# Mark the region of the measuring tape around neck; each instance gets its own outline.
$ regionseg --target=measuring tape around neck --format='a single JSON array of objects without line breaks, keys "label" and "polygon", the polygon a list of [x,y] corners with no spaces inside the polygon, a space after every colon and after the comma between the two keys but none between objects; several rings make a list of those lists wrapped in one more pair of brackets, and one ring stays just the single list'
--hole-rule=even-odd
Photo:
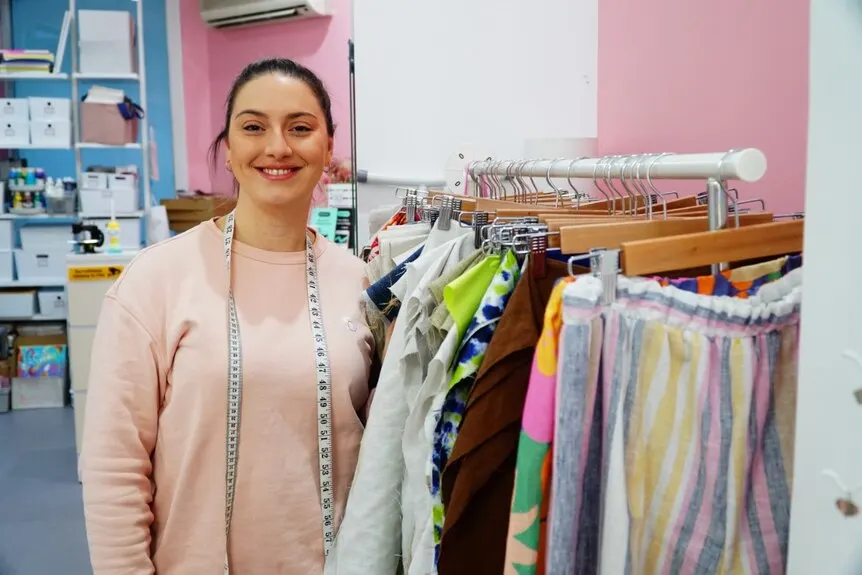
[{"label": "measuring tape around neck", "polygon": [[[316,371],[319,475],[324,557],[328,554],[334,542],[334,478],[333,474],[331,372],[319,291],[318,274],[311,235],[306,235],[306,272],[309,315],[315,350],[314,360]],[[224,575],[229,575],[230,571],[227,549],[229,539],[238,466],[242,395],[242,348],[239,324],[233,292],[229,286],[227,319],[228,327],[228,393],[226,449],[225,533],[226,541],[224,564]],[[229,281],[231,286],[231,271],[232,245],[235,227],[235,215],[232,211],[226,216],[224,228],[224,250]]]}]

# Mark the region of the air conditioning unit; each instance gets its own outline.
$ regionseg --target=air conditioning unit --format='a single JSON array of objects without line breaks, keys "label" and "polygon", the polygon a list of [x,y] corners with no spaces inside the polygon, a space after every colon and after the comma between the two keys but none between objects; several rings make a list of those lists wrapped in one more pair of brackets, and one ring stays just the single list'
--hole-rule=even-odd
[{"label": "air conditioning unit", "polygon": [[329,8],[329,0],[200,0],[200,10],[202,18],[208,26],[216,28],[237,27],[283,20],[327,16],[331,15]]}]

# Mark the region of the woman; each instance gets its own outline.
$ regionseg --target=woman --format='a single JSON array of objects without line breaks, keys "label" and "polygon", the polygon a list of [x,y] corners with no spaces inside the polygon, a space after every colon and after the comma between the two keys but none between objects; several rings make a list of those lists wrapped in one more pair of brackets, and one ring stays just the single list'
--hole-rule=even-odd
[{"label": "woman", "polygon": [[221,573],[226,561],[234,574],[308,575],[322,572],[325,544],[340,521],[363,430],[358,414],[367,401],[373,341],[359,303],[364,280],[362,262],[306,227],[313,190],[331,159],[334,129],[328,93],[314,73],[289,60],[271,59],[250,64],[237,78],[228,97],[224,129],[213,144],[212,153],[222,151],[239,188],[235,212],[141,251],[105,297],[94,343],[81,469],[90,550],[95,574],[132,574],[199,575]]}]

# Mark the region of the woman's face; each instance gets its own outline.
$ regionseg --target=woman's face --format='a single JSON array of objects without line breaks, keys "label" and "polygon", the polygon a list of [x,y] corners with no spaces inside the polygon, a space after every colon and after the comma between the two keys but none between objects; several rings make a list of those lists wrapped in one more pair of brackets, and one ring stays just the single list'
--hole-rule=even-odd
[{"label": "woman's face", "polygon": [[324,168],[331,160],[333,139],[328,133],[323,111],[311,89],[301,80],[276,74],[256,78],[247,83],[236,95],[226,143],[226,158],[244,196],[258,204],[274,207],[294,204],[299,200],[309,202],[315,186],[321,178]]}]

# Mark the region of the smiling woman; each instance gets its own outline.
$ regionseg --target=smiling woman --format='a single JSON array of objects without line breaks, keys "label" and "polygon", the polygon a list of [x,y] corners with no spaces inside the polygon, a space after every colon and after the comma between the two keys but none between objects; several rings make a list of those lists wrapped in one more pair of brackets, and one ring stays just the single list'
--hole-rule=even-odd
[{"label": "smiling woman", "polygon": [[[252,64],[245,68],[234,82],[227,100],[224,126],[210,148],[210,157],[214,167],[223,151],[226,167],[234,176],[239,196],[237,203],[237,240],[260,247],[300,250],[304,246],[305,228],[314,188],[332,158],[334,128],[329,95],[319,78],[306,68],[287,59],[267,59]],[[248,237],[257,231],[278,232],[281,237]],[[244,226],[242,222],[260,222],[265,219],[273,221],[271,226]]]},{"label": "smiling woman", "polygon": [[111,573],[271,573],[302,575],[322,572],[324,558],[341,518],[363,431],[360,416],[369,397],[373,340],[359,302],[365,281],[363,262],[305,226],[314,189],[331,158],[334,128],[327,91],[313,72],[289,60],[271,59],[250,64],[238,77],[227,98],[225,124],[212,146],[212,159],[222,157],[234,176],[239,194],[235,211],[140,252],[104,300],[94,343],[106,357],[92,367],[81,463],[88,536],[95,575]]}]

